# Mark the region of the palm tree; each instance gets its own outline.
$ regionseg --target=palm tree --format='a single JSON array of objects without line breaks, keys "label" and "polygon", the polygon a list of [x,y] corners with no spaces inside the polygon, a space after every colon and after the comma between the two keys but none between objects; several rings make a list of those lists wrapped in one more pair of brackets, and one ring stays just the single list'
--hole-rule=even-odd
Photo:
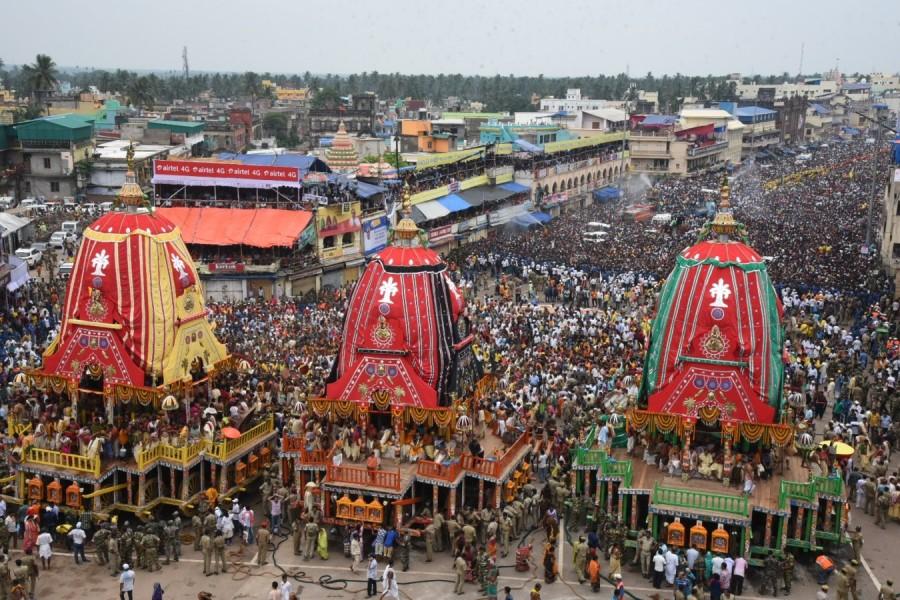
[{"label": "palm tree", "polygon": [[142,112],[145,109],[152,109],[155,100],[150,80],[145,75],[132,80],[127,89],[128,103],[137,108]]},{"label": "palm tree", "polygon": [[251,114],[255,114],[255,99],[260,96],[262,89],[260,77],[257,73],[250,71],[244,73],[242,80],[242,86],[245,93],[251,97]]},{"label": "palm tree", "polygon": [[[31,65],[25,65],[23,69],[28,86],[37,103],[41,103],[42,99],[49,95],[57,85],[57,75],[56,64],[49,55],[37,54],[35,63]],[[49,113],[49,105],[47,108]]]}]

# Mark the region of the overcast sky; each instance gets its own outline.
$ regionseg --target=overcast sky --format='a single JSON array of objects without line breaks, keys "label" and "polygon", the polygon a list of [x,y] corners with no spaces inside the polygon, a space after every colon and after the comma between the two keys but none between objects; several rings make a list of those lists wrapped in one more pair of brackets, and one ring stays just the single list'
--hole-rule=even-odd
[{"label": "overcast sky", "polygon": [[4,2],[4,25],[0,45],[0,57],[8,64],[31,62],[37,53],[50,54],[59,65],[87,67],[180,70],[182,46],[187,45],[192,70],[346,73],[368,71],[412,73],[513,74],[550,76],[629,72],[633,75],[660,74],[797,73],[802,41],[805,45],[803,72],[825,71],[839,63],[843,72],[900,71],[900,3],[896,0],[815,0],[747,0],[740,2],[689,0],[411,0],[396,2],[353,0],[128,0],[87,5],[67,0]]}]

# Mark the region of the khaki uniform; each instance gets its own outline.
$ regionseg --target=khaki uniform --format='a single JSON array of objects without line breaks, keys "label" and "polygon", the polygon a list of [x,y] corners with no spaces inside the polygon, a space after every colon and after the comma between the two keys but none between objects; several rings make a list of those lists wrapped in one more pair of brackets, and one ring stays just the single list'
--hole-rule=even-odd
[{"label": "khaki uniform", "polygon": [[306,546],[304,550],[304,558],[308,560],[312,559],[315,554],[318,531],[318,527],[314,521],[308,521],[304,528],[305,532]]},{"label": "khaki uniform", "polygon": [[438,552],[444,552],[444,528],[445,520],[443,516],[440,512],[436,512],[433,521],[435,529],[435,546],[434,550]]},{"label": "khaki uniform", "polygon": [[301,523],[299,519],[295,519],[291,525],[292,535],[292,540],[293,552],[295,556],[301,554],[301,549],[302,527]]},{"label": "khaki uniform", "polygon": [[259,566],[267,565],[267,558],[269,549],[268,547],[270,539],[270,532],[266,528],[261,526],[257,531],[256,537],[258,549],[257,564]]},{"label": "khaki uniform", "polygon": [[206,575],[212,575],[212,552],[213,554],[212,540],[208,534],[204,533],[200,539],[200,544],[203,555],[203,573]]},{"label": "khaki uniform", "polygon": [[854,600],[859,600],[859,595],[857,585],[857,569],[851,565],[846,565],[844,569],[848,580],[849,586],[849,590]]},{"label": "khaki uniform", "polygon": [[154,534],[145,534],[143,538],[144,555],[148,571],[153,571],[161,569],[159,558],[159,548],[160,540],[158,536]]},{"label": "khaki uniform", "polygon": [[455,593],[460,594],[464,594],[463,588],[465,580],[466,568],[467,567],[466,562],[461,556],[457,556],[454,563],[454,567],[456,576],[455,588],[454,589]]},{"label": "khaki uniform", "polygon": [[837,574],[836,600],[848,600],[849,586],[849,580],[846,575],[843,571],[838,571]]},{"label": "khaki uniform", "polygon": [[579,583],[584,583],[585,579],[585,569],[588,549],[586,543],[582,541],[578,541],[573,545],[574,563]]},{"label": "khaki uniform", "polygon": [[201,547],[200,540],[203,534],[203,521],[200,516],[195,514],[192,518],[191,522],[194,538],[194,542],[193,546],[195,551],[200,551]]},{"label": "khaki uniform", "polygon": [[109,560],[108,562],[110,574],[114,576],[119,572],[120,562],[120,558],[118,538],[114,535],[111,535],[107,543],[107,549]]},{"label": "khaki uniform", "polygon": [[223,534],[219,531],[213,540],[214,555],[215,561],[215,572],[217,575],[220,571],[223,573],[227,573],[225,554],[225,542]]},{"label": "khaki uniform", "polygon": [[426,552],[426,562],[432,562],[433,558],[433,553],[435,542],[435,526],[433,522],[432,524],[427,525],[424,531]]}]

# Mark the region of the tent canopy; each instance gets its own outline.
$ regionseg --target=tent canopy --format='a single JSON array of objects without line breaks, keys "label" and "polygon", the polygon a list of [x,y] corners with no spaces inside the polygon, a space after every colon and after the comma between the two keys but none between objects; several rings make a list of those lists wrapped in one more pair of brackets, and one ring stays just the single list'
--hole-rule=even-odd
[{"label": "tent canopy", "polygon": [[464,199],[454,193],[438,199],[438,202],[451,213],[467,210],[473,207]]},{"label": "tent canopy", "polygon": [[263,248],[293,246],[311,221],[312,213],[308,211],[269,209],[188,208],[182,207],[158,208],[158,212],[180,228],[185,242],[191,244],[222,246],[242,245]]}]

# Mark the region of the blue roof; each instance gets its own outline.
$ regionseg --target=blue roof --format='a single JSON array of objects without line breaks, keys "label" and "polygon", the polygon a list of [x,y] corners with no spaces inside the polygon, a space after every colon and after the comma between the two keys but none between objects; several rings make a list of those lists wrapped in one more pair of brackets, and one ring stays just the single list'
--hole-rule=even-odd
[{"label": "blue roof", "polygon": [[386,191],[386,189],[378,185],[373,184],[361,181],[356,181],[356,195],[365,199],[378,195]]},{"label": "blue roof", "polygon": [[813,103],[811,106],[814,111],[819,114],[830,114],[831,110],[825,106],[821,104],[817,103]]},{"label": "blue roof", "polygon": [[312,156],[293,153],[275,154],[243,154],[228,152],[223,152],[218,155],[218,159],[227,160],[237,160],[244,164],[263,166],[283,166],[299,168],[301,176],[311,171],[328,173],[331,169],[322,160],[316,157]]},{"label": "blue roof", "polygon": [[742,116],[746,116],[750,117],[763,115],[776,114],[776,111],[768,109],[763,107],[755,106],[748,106],[744,107],[740,107],[736,109],[734,114],[739,117]]},{"label": "blue roof", "polygon": [[539,146],[531,143],[521,138],[516,138],[513,143],[522,150],[528,152],[537,153],[542,152],[542,148]]},{"label": "blue roof", "polygon": [[442,206],[452,213],[466,210],[473,207],[465,199],[455,194],[450,194],[438,199],[438,201]]},{"label": "blue roof", "polygon": [[654,125],[658,126],[663,125],[670,125],[674,124],[678,121],[678,117],[674,115],[666,115],[650,114],[645,116],[645,118],[638,124],[647,126]]},{"label": "blue roof", "polygon": [[523,193],[530,192],[530,188],[524,185],[519,184],[514,182],[509,182],[498,185],[502,189],[516,193]]}]

